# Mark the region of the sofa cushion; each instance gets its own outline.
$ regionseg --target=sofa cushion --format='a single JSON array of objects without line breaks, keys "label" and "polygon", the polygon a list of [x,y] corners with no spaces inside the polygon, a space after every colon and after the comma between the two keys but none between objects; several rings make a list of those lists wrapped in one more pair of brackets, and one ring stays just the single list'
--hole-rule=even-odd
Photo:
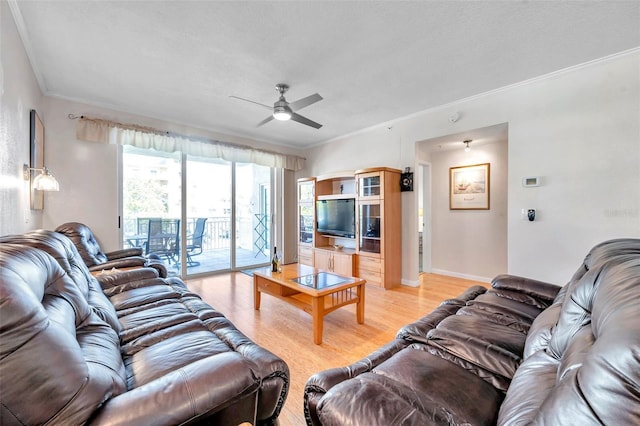
[{"label": "sofa cushion", "polygon": [[[347,421],[351,425],[393,424],[412,425],[441,424],[491,424],[495,422],[497,411],[504,395],[485,381],[445,360],[426,352],[407,347],[376,367],[372,372],[362,374],[351,380],[343,382],[331,388],[321,400],[317,408],[322,425],[344,425]],[[465,383],[464,392],[458,387],[458,383]]]},{"label": "sofa cushion", "polygon": [[0,244],[0,299],[2,326],[0,330],[0,348],[1,406],[0,417],[4,423],[39,424],[50,422],[61,424],[80,424],[85,422],[104,401],[125,391],[124,368],[119,351],[118,337],[114,330],[94,313],[73,281],[53,258],[43,251],[30,247],[11,244]]},{"label": "sofa cushion", "polygon": [[452,355],[475,365],[491,373],[508,379],[512,377],[521,361],[526,335],[514,329],[493,322],[479,316],[463,315],[452,315],[444,320],[428,334],[428,345],[437,347]]},{"label": "sofa cushion", "polygon": [[[535,346],[539,349],[530,355],[516,372],[500,412],[499,423],[507,425],[538,423],[543,424],[561,424],[571,419],[572,424],[640,424],[640,371],[638,360],[640,349],[640,323],[637,318],[640,311],[640,240],[635,240],[635,246],[628,241],[618,240],[597,246],[585,261],[584,272],[575,274],[561,298],[553,305],[555,314],[545,318],[543,330],[551,328],[547,346],[540,342],[540,335],[530,337],[538,340]],[[554,326],[547,326],[554,317],[558,320]]]},{"label": "sofa cushion", "polygon": [[0,237],[0,243],[5,243],[17,244],[37,248],[47,253],[53,257],[72,280],[87,300],[96,314],[110,325],[114,330],[119,331],[119,326],[113,306],[108,301],[102,292],[95,278],[87,268],[71,240],[62,234],[46,230],[36,230],[23,234],[11,235]]},{"label": "sofa cushion", "polygon": [[396,338],[407,340],[413,342],[421,342],[425,343],[428,341],[427,336],[428,332],[439,324],[442,320],[459,311],[459,309],[465,306],[467,302],[486,292],[486,288],[479,286],[472,286],[459,296],[455,298],[445,300],[435,309],[428,314],[414,322],[406,325],[397,332]]},{"label": "sofa cushion", "polygon": [[289,371],[283,360],[256,344],[239,331],[224,315],[205,302],[196,294],[189,290],[179,278],[174,277],[163,279],[147,268],[114,274],[98,275],[100,283],[116,308],[121,331],[122,352],[127,368],[127,383],[130,388],[151,386],[155,380],[182,368],[187,368],[189,362],[220,362],[221,354],[232,352],[242,356],[246,367],[260,382],[258,393],[257,418],[266,423],[278,416],[288,391]]},{"label": "sofa cushion", "polygon": [[123,346],[123,351],[128,380],[128,385],[130,389],[140,386],[195,361],[216,355],[229,352],[228,346],[213,336],[198,320],[171,327],[146,335]]},{"label": "sofa cushion", "polygon": [[88,283],[93,277],[79,255],[78,251],[71,241],[63,235],[52,231],[44,230],[36,230],[23,234],[11,235],[0,237],[0,242],[24,245],[36,248],[46,252],[54,258],[62,268],[73,280],[86,298],[89,290]]},{"label": "sofa cushion", "polygon": [[59,226],[55,231],[63,234],[72,240],[83,260],[86,264],[88,266],[98,265],[107,262],[108,258],[106,254],[102,251],[98,242],[95,238],[90,228],[83,224],[76,222],[70,222]]},{"label": "sofa cushion", "polygon": [[122,326],[123,330],[120,334],[121,343],[127,343],[136,338],[174,325],[197,319],[197,316],[188,310],[183,303],[174,302],[174,303],[151,305],[146,309],[134,311],[127,315],[120,316],[119,320]]},{"label": "sofa cushion", "polygon": [[530,326],[535,319],[543,310],[534,305],[526,303],[510,298],[504,297],[505,291],[497,292],[490,290],[488,292],[468,302],[466,307],[461,309],[458,313],[462,315],[479,315],[484,317],[492,322],[503,325],[524,333],[528,332]]},{"label": "sofa cushion", "polygon": [[96,414],[91,420],[91,424],[100,425],[151,425],[156,426],[186,424],[217,425],[234,425],[246,422],[254,423],[257,392],[261,384],[260,378],[253,374],[252,365],[238,353],[226,352],[215,356],[203,358],[187,364],[130,391],[112,398]]},{"label": "sofa cushion", "polygon": [[516,425],[528,425],[532,423],[540,407],[555,385],[558,365],[559,361],[542,350],[535,353],[524,362],[518,369],[512,380],[508,390],[508,396],[500,407],[499,416],[501,424]]}]

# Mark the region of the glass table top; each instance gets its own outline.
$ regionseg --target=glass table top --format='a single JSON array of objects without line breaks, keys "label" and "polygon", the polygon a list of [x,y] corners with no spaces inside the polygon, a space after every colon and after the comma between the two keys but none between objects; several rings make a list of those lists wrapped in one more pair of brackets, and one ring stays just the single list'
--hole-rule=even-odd
[{"label": "glass table top", "polygon": [[323,272],[318,272],[320,273],[307,275],[291,279],[294,282],[298,284],[307,286],[316,289],[322,289],[333,286],[353,281],[350,278],[344,277],[329,273]]}]

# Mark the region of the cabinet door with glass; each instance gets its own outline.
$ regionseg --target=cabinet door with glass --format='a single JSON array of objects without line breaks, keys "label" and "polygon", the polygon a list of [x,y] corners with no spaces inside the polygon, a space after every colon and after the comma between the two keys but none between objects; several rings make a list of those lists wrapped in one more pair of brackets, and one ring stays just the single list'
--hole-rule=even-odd
[{"label": "cabinet door with glass", "polygon": [[359,234],[358,249],[360,253],[365,253],[380,254],[382,250],[382,239],[384,222],[382,219],[383,205],[384,201],[381,200],[359,201],[358,208],[358,212]]},{"label": "cabinet door with glass", "polygon": [[367,173],[359,174],[357,178],[358,186],[358,197],[360,200],[373,199],[379,199],[384,197],[383,186],[384,188],[384,173],[380,172]]}]

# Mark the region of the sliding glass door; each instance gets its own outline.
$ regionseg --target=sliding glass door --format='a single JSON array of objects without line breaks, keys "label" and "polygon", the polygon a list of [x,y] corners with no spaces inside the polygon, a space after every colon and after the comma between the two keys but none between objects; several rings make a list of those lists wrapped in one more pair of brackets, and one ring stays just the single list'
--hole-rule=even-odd
[{"label": "sliding glass door", "polygon": [[122,158],[122,219],[121,223],[124,248],[133,247],[141,247],[146,255],[163,261],[172,275],[179,275],[178,243],[182,200],[181,163],[180,154],[157,153],[150,155],[143,150],[127,148]]},{"label": "sliding glass door", "polygon": [[253,164],[237,163],[235,169],[236,194],[235,199],[235,230],[236,234],[235,259],[236,266],[241,268],[270,261],[271,233],[271,169],[267,167]]},{"label": "sliding glass door", "polygon": [[231,269],[232,265],[231,253],[232,245],[232,174],[233,164],[224,160],[200,158],[188,156],[186,163],[186,213],[187,229],[186,274],[191,275]]},{"label": "sliding glass door", "polygon": [[[249,164],[228,162],[223,160],[170,154],[124,146],[122,157],[122,220],[123,247],[141,246],[147,255],[161,259],[166,265],[171,275],[185,276],[253,267],[268,263],[271,244],[272,192],[273,170],[268,167]],[[177,224],[175,233],[170,223]]]}]

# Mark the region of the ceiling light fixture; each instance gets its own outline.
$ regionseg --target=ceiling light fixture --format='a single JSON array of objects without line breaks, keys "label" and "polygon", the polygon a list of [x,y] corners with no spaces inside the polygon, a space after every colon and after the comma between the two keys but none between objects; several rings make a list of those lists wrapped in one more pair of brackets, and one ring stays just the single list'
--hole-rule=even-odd
[{"label": "ceiling light fixture", "polygon": [[462,142],[465,143],[466,147],[464,148],[465,152],[469,152],[470,151],[470,147],[469,144],[473,141],[471,140],[466,140]]},{"label": "ceiling light fixture", "polygon": [[47,167],[37,168],[30,168],[27,164],[23,164],[23,177],[25,181],[29,181],[31,177],[30,171],[40,171],[41,173],[34,178],[32,184],[32,188],[37,190],[44,191],[59,191],[59,184],[55,177],[51,173]]},{"label": "ceiling light fixture", "polygon": [[291,117],[292,112],[290,108],[286,105],[277,105],[277,102],[274,108],[273,116],[276,120],[285,121],[290,119]]}]

